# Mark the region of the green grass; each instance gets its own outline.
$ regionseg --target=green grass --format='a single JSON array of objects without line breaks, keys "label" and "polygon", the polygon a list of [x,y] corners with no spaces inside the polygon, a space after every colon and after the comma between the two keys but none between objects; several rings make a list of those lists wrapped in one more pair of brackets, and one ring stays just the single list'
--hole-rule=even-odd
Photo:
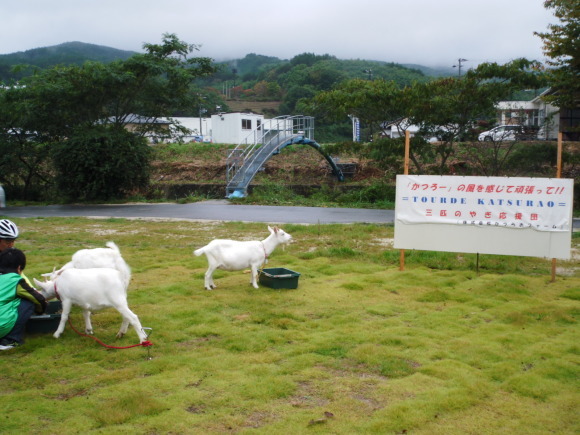
[{"label": "green grass", "polygon": [[[407,251],[405,271],[399,271],[399,253],[389,246],[394,228],[380,225],[284,225],[284,229],[293,235],[295,243],[274,252],[267,267],[285,267],[301,273],[297,290],[253,289],[248,273],[217,271],[214,277],[218,287],[213,292],[202,289],[206,258],[192,256],[192,251],[214,238],[262,239],[268,234],[265,224],[64,218],[14,219],[22,231],[17,245],[28,254],[27,276],[35,277],[65,263],[78,248],[102,247],[108,240],[116,241],[133,271],[128,300],[144,326],[153,328],[151,349],[107,350],[88,338],[77,336],[68,325],[58,341],[49,334],[30,335],[24,347],[1,353],[0,388],[4,418],[1,433],[295,433],[385,433],[454,434],[475,433],[576,434],[580,429],[578,417],[579,312],[580,276],[577,263],[558,261],[562,273],[550,283],[550,260],[524,257],[480,256],[480,273],[475,272],[475,255]],[[121,317],[110,309],[93,314],[94,334],[105,343],[123,346],[138,342],[133,330],[120,340],[115,339]],[[73,308],[72,325],[82,329],[81,310]],[[578,249],[580,238],[573,237],[574,248]]]},{"label": "green grass", "polygon": [[194,143],[181,144],[177,143],[165,144],[156,144],[153,148],[153,153],[156,159],[168,162],[180,161],[198,159],[214,159],[217,157],[224,157],[229,149],[236,148],[232,145],[214,144],[200,143],[192,142]]},{"label": "green grass", "polygon": [[310,196],[306,196],[296,193],[283,182],[261,179],[260,184],[255,186],[251,194],[244,198],[236,198],[229,200],[233,203],[261,205],[286,205],[299,206],[322,207],[363,208],[374,209],[394,209],[394,196],[387,194],[382,182],[362,187],[358,190],[344,193],[339,189],[324,186]]}]

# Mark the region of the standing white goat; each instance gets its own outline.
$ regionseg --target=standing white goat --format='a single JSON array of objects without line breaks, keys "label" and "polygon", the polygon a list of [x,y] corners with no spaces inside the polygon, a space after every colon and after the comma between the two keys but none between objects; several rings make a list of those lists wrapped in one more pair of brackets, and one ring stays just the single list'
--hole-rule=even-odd
[{"label": "standing white goat", "polygon": [[141,343],[148,339],[137,316],[128,308],[126,288],[122,273],[115,269],[107,268],[96,268],[86,269],[68,268],[61,271],[56,279],[43,282],[34,279],[35,284],[46,299],[59,298],[62,303],[62,313],[60,323],[54,334],[54,338],[59,338],[65,327],[72,305],[81,306],[85,322],[85,330],[86,334],[92,334],[93,330],[90,318],[91,312],[109,307],[117,309],[123,318],[121,328],[117,334],[118,338],[122,337],[127,331],[129,323],[133,326]]},{"label": "standing white goat", "polygon": [[67,263],[60,269],[47,274],[42,274],[52,280],[56,279],[62,271],[72,268],[82,269],[93,268],[110,268],[118,270],[121,274],[126,289],[127,289],[131,278],[131,269],[122,257],[119,249],[115,243],[111,241],[106,243],[107,248],[101,248],[83,249],[79,250],[73,254],[71,261]]},{"label": "standing white goat", "polygon": [[292,240],[292,236],[281,229],[277,227],[272,228],[268,226],[270,234],[267,238],[262,241],[239,241],[220,239],[216,239],[212,241],[207,245],[194,251],[194,256],[206,255],[208,262],[208,268],[205,274],[205,289],[210,290],[216,287],[213,280],[213,274],[216,269],[220,269],[230,271],[239,270],[250,267],[251,269],[251,283],[254,288],[258,288],[257,280],[259,267],[266,262],[268,257],[275,249],[280,244],[287,244]]}]

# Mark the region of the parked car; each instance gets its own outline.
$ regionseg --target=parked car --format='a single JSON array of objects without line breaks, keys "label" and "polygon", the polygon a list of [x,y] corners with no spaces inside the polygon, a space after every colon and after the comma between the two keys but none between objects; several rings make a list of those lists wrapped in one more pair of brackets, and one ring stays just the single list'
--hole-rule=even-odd
[{"label": "parked car", "polygon": [[496,142],[503,141],[511,141],[516,140],[516,135],[523,134],[523,128],[518,125],[501,125],[496,127],[495,127],[490,130],[482,132],[478,137],[478,141],[492,141]]},{"label": "parked car", "polygon": [[203,140],[203,136],[199,135],[194,135],[192,136],[184,136],[184,142],[192,143],[195,142],[202,142]]},{"label": "parked car", "polygon": [[538,127],[534,126],[508,125],[501,125],[496,127],[495,127],[490,130],[482,132],[478,137],[478,141],[494,141],[498,142],[503,141],[526,140],[538,140],[540,136]]}]

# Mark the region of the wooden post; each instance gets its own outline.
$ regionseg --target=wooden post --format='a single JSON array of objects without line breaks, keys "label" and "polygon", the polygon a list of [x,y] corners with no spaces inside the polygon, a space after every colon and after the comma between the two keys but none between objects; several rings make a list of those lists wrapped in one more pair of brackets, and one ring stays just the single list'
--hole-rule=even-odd
[{"label": "wooden post", "polygon": [[409,165],[410,145],[410,134],[409,130],[405,130],[405,146],[404,167],[404,175],[408,175],[409,171]]},{"label": "wooden post", "polygon": [[[557,142],[557,167],[556,178],[561,178],[562,164],[562,132],[559,132]],[[551,272],[551,282],[555,282],[556,278],[556,259],[552,257]]]},{"label": "wooden post", "polygon": [[562,132],[558,132],[557,149],[557,171],[556,178],[561,178],[562,164]]},{"label": "wooden post", "polygon": [[[410,134],[409,130],[405,130],[405,146],[404,169],[404,175],[408,175],[409,171],[409,165],[410,143]],[[401,248],[400,253],[400,271],[404,271],[405,267],[405,250]]]}]

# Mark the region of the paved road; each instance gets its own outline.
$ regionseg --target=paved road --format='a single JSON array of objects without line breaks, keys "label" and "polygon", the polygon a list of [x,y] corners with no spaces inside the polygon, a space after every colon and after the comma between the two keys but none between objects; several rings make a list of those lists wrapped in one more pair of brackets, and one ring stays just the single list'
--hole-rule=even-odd
[{"label": "paved road", "polygon": [[[390,224],[394,223],[394,210],[355,209],[347,208],[296,207],[276,206],[237,205],[230,203],[226,200],[212,200],[189,204],[176,204],[172,203],[150,204],[146,203],[114,205],[64,205],[9,207],[0,209],[0,216],[11,217],[110,217],[133,218],[154,218],[188,220],[238,221],[249,222],[319,224],[340,223],[367,223]],[[573,222],[573,231],[580,231],[580,219],[575,218]]]},{"label": "paved road", "polygon": [[232,204],[225,200],[214,200],[188,204],[176,204],[172,203],[152,204],[94,205],[64,205],[9,207],[0,209],[0,215],[7,217],[111,217],[134,218],[156,218],[188,220],[204,220],[285,223],[321,224],[336,223],[393,223],[394,217],[394,210],[381,210],[338,208],[300,207],[270,206],[238,205]]}]

